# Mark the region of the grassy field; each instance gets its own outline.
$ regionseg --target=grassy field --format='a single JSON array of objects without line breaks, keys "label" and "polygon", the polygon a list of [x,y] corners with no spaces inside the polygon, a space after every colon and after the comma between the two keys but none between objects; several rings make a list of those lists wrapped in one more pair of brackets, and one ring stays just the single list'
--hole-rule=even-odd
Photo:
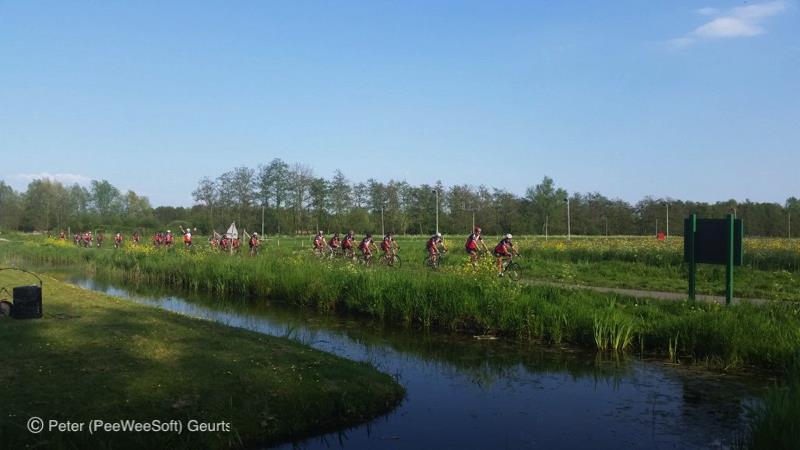
[{"label": "grassy field", "polygon": [[79,264],[88,269],[108,274],[128,283],[168,287],[213,293],[223,297],[254,302],[277,301],[328,311],[344,310],[368,315],[385,321],[419,327],[470,333],[490,333],[522,340],[538,340],[558,345],[566,343],[602,350],[651,352],[676,360],[691,361],[726,367],[750,365],[773,369],[785,368],[800,345],[800,306],[789,304],[763,306],[741,305],[729,307],[700,303],[651,301],[578,290],[510,283],[496,277],[488,260],[476,270],[459,262],[453,262],[448,270],[435,271],[413,268],[408,270],[370,269],[337,261],[315,261],[308,250],[299,251],[286,244],[257,258],[229,257],[198,248],[193,251],[153,249],[145,246],[118,251],[74,248],[57,243],[28,242],[0,244],[0,254],[42,264]]},{"label": "grassy field", "polygon": [[[0,418],[0,448],[235,448],[256,443],[274,443],[349,426],[388,411],[403,398],[403,390],[392,378],[367,366],[310,349],[286,339],[276,338],[184,317],[74,287],[45,277],[44,290],[45,318],[38,320],[0,319],[0,342],[4,343],[0,366],[3,414]],[[162,433],[103,433],[92,435],[87,432],[66,433],[56,432],[28,433],[24,427],[30,416],[66,421],[80,422],[95,419],[153,421],[181,420],[186,427],[190,419],[211,423],[230,422],[230,431]],[[12,270],[0,272],[0,286],[31,284],[31,277]]]},{"label": "grassy field", "polygon": [[[516,261],[523,267],[523,279],[567,284],[665,291],[682,293],[687,291],[687,268],[683,261],[683,241],[681,237],[671,237],[666,241],[659,241],[652,237],[576,237],[569,241],[563,237],[552,237],[546,240],[542,237],[518,236],[515,240],[523,257]],[[744,265],[735,269],[735,297],[800,301],[800,239],[748,238],[744,242]],[[277,258],[310,253],[311,237],[280,236],[269,238],[265,243],[265,256]],[[697,275],[697,289],[700,294],[725,295],[725,267],[699,264]],[[424,270],[422,261],[426,256],[424,236],[399,236],[398,240],[404,262],[403,270]],[[443,267],[447,270],[463,270],[467,259],[463,249],[464,236],[444,236],[451,251]],[[491,250],[499,236],[488,236],[484,239]],[[201,237],[196,251],[204,252],[208,247]],[[490,271],[493,264],[485,264]]]}]

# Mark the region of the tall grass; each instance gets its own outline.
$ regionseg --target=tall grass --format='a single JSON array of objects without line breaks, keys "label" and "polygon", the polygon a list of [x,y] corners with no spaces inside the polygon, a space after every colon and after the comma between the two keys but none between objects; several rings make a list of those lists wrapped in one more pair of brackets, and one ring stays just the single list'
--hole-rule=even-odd
[{"label": "tall grass", "polygon": [[281,258],[263,257],[255,258],[222,256],[200,252],[97,251],[68,248],[49,248],[39,245],[3,245],[0,250],[6,256],[44,263],[71,264],[78,263],[128,282],[207,292],[226,299],[238,298],[251,302],[278,301],[326,311],[349,311],[408,326],[472,333],[493,333],[518,339],[570,344],[610,351],[624,351],[637,341],[641,350],[666,355],[679,353],[682,359],[728,367],[745,364],[774,369],[784,368],[800,344],[800,306],[777,305],[757,306],[745,304],[725,308],[714,304],[644,300],[580,290],[511,284],[490,275],[454,272],[369,270],[348,264],[326,263],[298,255]]},{"label": "tall grass", "polygon": [[771,388],[761,405],[751,409],[746,444],[749,449],[760,450],[797,449],[800,443],[800,365],[796,360],[788,371],[785,384],[779,385]]}]

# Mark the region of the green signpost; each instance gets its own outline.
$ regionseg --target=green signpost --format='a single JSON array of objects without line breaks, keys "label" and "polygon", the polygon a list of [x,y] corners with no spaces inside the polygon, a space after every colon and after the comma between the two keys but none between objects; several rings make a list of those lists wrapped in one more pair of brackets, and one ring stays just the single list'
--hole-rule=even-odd
[{"label": "green signpost", "polygon": [[688,279],[689,287],[688,292],[690,300],[696,300],[696,263],[726,265],[726,304],[730,304],[733,297],[733,267],[742,265],[743,249],[742,241],[743,235],[743,225],[741,220],[735,218],[733,214],[729,214],[726,219],[698,219],[694,213],[684,220],[684,261],[688,263],[689,269]]}]

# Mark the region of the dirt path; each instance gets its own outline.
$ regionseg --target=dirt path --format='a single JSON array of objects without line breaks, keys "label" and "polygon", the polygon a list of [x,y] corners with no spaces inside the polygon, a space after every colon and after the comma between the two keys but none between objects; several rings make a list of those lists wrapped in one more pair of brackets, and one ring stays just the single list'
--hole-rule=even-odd
[{"label": "dirt path", "polygon": [[[537,280],[525,280],[525,282],[530,284],[572,289],[582,289],[605,293],[614,293],[639,298],[648,298],[664,300],[683,301],[687,299],[687,293],[642,290],[623,288],[604,287],[579,285]],[[721,304],[725,304],[725,296],[705,295],[698,294],[695,298],[699,301],[710,302]],[[733,304],[747,302],[757,304],[763,304],[779,301],[753,298],[741,298],[733,297]]]}]

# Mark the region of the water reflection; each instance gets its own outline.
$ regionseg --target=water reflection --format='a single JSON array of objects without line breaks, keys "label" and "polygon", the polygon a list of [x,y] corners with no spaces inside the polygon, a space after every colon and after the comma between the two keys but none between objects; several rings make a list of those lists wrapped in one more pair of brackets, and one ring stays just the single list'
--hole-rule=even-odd
[{"label": "water reflection", "polygon": [[744,408],[754,400],[758,388],[749,380],[628,358],[614,358],[576,351],[558,351],[537,345],[473,339],[469,337],[412,331],[354,317],[327,315],[273,305],[253,305],[191,295],[176,297],[153,289],[131,286],[121,287],[109,280],[76,276],[70,280],[83,287],[188,315],[276,336],[284,336],[327,352],[374,365],[380,370],[394,375],[407,389],[407,399],[395,411],[368,424],[281,447],[366,449],[443,448],[463,449],[512,448],[730,448],[744,424]]}]

